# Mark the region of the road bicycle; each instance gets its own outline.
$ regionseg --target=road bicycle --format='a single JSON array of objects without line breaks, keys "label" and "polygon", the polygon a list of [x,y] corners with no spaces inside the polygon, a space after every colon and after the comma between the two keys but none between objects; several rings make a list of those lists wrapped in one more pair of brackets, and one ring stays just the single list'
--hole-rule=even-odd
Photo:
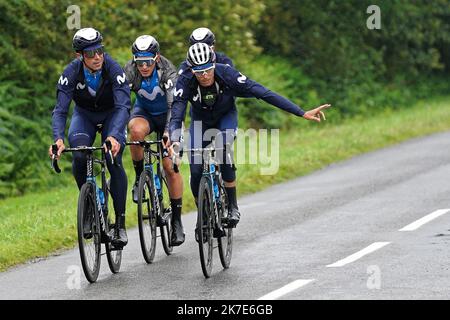
[{"label": "road bicycle", "polygon": [[[162,167],[162,159],[168,155],[163,143],[166,140],[162,140],[159,134],[156,141],[134,141],[125,143],[128,145],[138,145],[144,148],[144,169],[139,178],[138,187],[138,225],[141,248],[144,258],[147,263],[152,263],[155,255],[156,243],[157,236],[161,238],[162,244],[165,252],[168,256],[172,253],[173,249],[170,238],[172,230],[171,225],[172,210],[171,209],[167,180],[165,173]],[[156,150],[152,149],[152,146],[156,146]],[[159,228],[159,236],[157,232]]]},{"label": "road bicycle", "polygon": [[[109,200],[109,181],[106,180],[106,153],[104,147],[94,147],[80,146],[75,148],[67,148],[62,153],[73,152],[82,152],[86,154],[87,158],[87,170],[86,181],[81,187],[78,200],[77,219],[77,226],[78,240],[80,256],[84,273],[88,281],[92,283],[96,281],[99,275],[101,260],[101,255],[106,254],[109,267],[112,273],[118,273],[120,269],[122,257],[122,247],[114,247],[111,242],[113,238],[116,225],[110,221],[108,206]],[[55,143],[52,147],[52,167],[57,173],[61,173],[56,156],[58,148]],[[101,183],[99,188],[96,177],[99,175],[94,173],[94,168],[95,164],[100,164],[100,179]],[[113,159],[111,152],[111,142],[106,140],[105,144],[111,159]],[[101,149],[101,159],[94,157],[94,152]],[[105,249],[105,253],[101,254],[101,243],[104,243]]]},{"label": "road bicycle", "polygon": [[[228,198],[222,178],[220,170],[220,165],[216,159],[216,152],[225,149],[221,148],[216,148],[214,136],[210,147],[189,149],[185,150],[186,151],[203,153],[203,166],[202,177],[199,184],[198,203],[197,224],[195,236],[199,246],[200,260],[203,273],[206,278],[210,278],[213,265],[213,260],[214,238],[217,239],[217,246],[219,250],[219,255],[221,263],[224,269],[228,269],[231,261],[233,242],[233,230],[231,226],[228,226]],[[229,164],[222,164],[232,166],[234,168],[230,159]],[[230,154],[227,151],[227,156],[230,158]]]}]

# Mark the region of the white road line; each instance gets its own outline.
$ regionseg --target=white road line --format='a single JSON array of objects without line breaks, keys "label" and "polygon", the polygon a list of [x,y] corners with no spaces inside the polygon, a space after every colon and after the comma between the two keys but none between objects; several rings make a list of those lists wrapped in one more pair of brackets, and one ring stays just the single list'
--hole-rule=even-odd
[{"label": "white road line", "polygon": [[417,229],[428,222],[450,211],[450,209],[441,209],[433,212],[427,215],[420,219],[419,219],[412,223],[398,230],[401,231],[413,231]]},{"label": "white road line", "polygon": [[311,279],[305,280],[301,279],[292,282],[287,285],[286,285],[281,288],[271,292],[257,299],[260,300],[274,300],[305,285],[315,280],[316,279]]},{"label": "white road line", "polygon": [[347,257],[332,264],[325,266],[328,267],[340,267],[355,261],[364,256],[385,246],[391,242],[375,242],[367,247]]}]

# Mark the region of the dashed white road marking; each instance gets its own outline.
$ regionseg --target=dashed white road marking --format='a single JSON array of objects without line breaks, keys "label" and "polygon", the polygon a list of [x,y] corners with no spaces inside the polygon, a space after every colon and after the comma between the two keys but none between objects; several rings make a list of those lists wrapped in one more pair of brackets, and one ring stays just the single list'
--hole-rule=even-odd
[{"label": "dashed white road marking", "polygon": [[286,285],[281,288],[271,292],[257,299],[260,300],[274,300],[301,287],[306,285],[311,282],[315,280],[316,279],[311,279],[303,280],[305,279],[300,279],[292,282]]},{"label": "dashed white road marking", "polygon": [[441,209],[433,212],[427,215],[400,229],[398,230],[401,231],[413,231],[417,229],[423,225],[440,216],[445,214],[450,211],[450,209]]},{"label": "dashed white road marking", "polygon": [[332,264],[325,266],[328,267],[341,267],[345,265],[355,261],[366,255],[383,247],[390,243],[391,242],[375,242],[367,247],[347,257]]}]

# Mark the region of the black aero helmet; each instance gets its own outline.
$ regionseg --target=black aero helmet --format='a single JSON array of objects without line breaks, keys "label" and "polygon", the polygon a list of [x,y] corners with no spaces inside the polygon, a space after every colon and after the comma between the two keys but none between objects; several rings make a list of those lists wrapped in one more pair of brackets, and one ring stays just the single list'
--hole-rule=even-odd
[{"label": "black aero helmet", "polygon": [[207,64],[214,63],[216,59],[215,53],[208,44],[204,43],[196,43],[191,45],[187,53],[187,57],[186,61],[190,67],[195,67]]},{"label": "black aero helmet", "polygon": [[93,28],[85,28],[78,30],[75,34],[73,38],[73,49],[76,51],[82,51],[86,48],[94,45],[101,44],[102,40],[103,40],[102,36],[99,31],[98,31]]},{"label": "black aero helmet", "polygon": [[137,38],[136,39],[132,46],[132,51],[133,55],[137,55],[149,53],[155,55],[160,52],[160,47],[158,42],[153,36],[147,35],[142,35]]},{"label": "black aero helmet", "polygon": [[215,41],[215,36],[210,29],[203,27],[194,30],[191,34],[189,40],[190,45],[192,45],[199,42],[206,43],[210,46],[214,45]]}]

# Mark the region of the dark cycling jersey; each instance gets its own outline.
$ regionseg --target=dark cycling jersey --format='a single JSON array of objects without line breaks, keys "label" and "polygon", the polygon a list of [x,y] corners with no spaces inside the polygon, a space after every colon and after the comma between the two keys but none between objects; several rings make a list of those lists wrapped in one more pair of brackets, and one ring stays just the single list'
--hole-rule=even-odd
[{"label": "dark cycling jersey", "polygon": [[128,61],[124,68],[125,73],[129,82],[130,82],[131,90],[136,93],[136,101],[132,117],[136,115],[135,109],[140,109],[138,113],[140,114],[143,109],[146,115],[151,116],[158,116],[164,113],[167,114],[165,126],[168,129],[169,120],[171,115],[171,111],[173,100],[173,91],[178,77],[175,67],[168,59],[161,55],[160,56],[160,60],[156,63],[156,67],[152,75],[148,79],[143,79],[133,60]]},{"label": "dark cycling jersey", "polygon": [[179,141],[180,129],[185,116],[188,100],[191,104],[191,116],[192,120],[201,121],[208,127],[212,127],[226,114],[231,110],[235,108],[234,97],[255,97],[275,106],[290,113],[301,116],[305,113],[301,108],[289,100],[275,93],[258,83],[248,78],[232,67],[222,64],[216,64],[214,71],[216,84],[219,87],[215,102],[212,106],[208,106],[203,100],[199,85],[195,77],[192,73],[186,72],[179,76],[174,93],[174,99],[171,122],[169,126],[171,141]]},{"label": "dark cycling jersey", "polygon": [[136,101],[134,107],[138,107],[144,109],[153,116],[159,115],[163,113],[167,113],[167,99],[165,93],[159,85],[159,80],[156,68],[154,70],[151,76],[141,80],[141,88],[137,92],[136,97]]},{"label": "dark cycling jersey", "polygon": [[113,60],[106,52],[104,55],[104,62],[101,71],[97,76],[101,76],[97,85],[92,79],[86,80],[83,62],[78,59],[73,60],[65,69],[59,79],[57,87],[57,102],[52,114],[53,137],[55,141],[58,139],[64,139],[64,134],[69,107],[72,100],[74,100],[77,107],[93,112],[97,112],[110,111],[114,113],[111,120],[112,125],[109,131],[109,135],[118,139],[122,136],[128,120],[130,109],[130,89],[123,70],[118,63]]}]

